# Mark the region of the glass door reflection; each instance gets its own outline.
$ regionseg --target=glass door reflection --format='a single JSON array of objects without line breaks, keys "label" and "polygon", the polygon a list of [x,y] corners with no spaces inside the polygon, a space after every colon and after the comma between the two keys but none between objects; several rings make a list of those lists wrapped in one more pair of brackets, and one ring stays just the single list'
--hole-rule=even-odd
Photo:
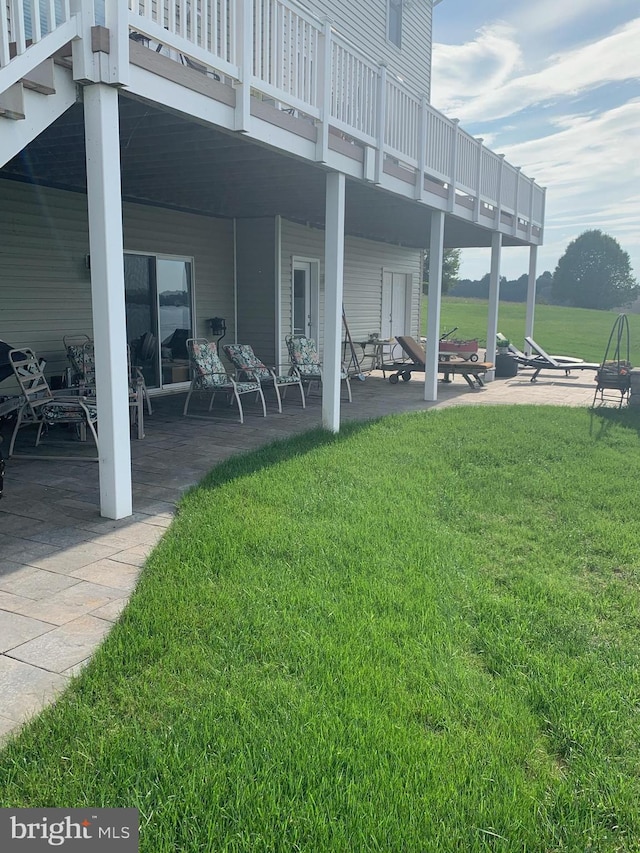
[{"label": "glass door reflection", "polygon": [[125,302],[127,329],[127,340],[131,349],[132,363],[142,370],[147,387],[158,388],[189,380],[189,370],[186,340],[192,336],[192,300],[191,261],[178,258],[157,257],[151,255],[125,254],[124,261],[125,283]]},{"label": "glass door reflection", "polygon": [[156,267],[159,319],[159,327],[161,346],[162,384],[167,385],[189,381],[189,364],[186,342],[192,335],[191,262],[180,259],[158,258]]}]

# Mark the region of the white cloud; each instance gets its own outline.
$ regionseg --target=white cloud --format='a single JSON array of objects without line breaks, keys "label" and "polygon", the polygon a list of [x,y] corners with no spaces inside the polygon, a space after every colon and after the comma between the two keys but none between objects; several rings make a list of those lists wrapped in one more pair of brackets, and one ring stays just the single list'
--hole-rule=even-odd
[{"label": "white cloud", "polygon": [[[601,0],[541,0],[534,4],[515,4],[508,23],[498,22],[477,31],[474,39],[462,46],[434,45],[433,104],[447,115],[459,117],[463,125],[474,122],[473,133],[485,136],[485,145],[506,155],[507,160],[548,188],[544,245],[539,248],[538,271],[553,270],[569,242],[588,228],[598,228],[615,237],[630,255],[636,274],[640,276],[640,156],[640,86],[631,98],[631,82],[640,80],[640,16],[627,0],[607,0],[609,11],[626,6],[635,17],[615,30],[605,30],[602,38],[576,46],[574,37],[585,31],[578,23],[597,15],[606,22]],[[480,278],[489,268],[489,250],[465,250],[462,255],[461,277]],[[501,273],[513,279],[527,271],[529,253],[526,248],[506,248],[503,253]],[[539,60],[543,32],[552,30],[574,46]],[[576,112],[576,97],[600,89],[589,97],[589,110]],[[528,133],[528,141],[505,145],[505,138],[521,138]],[[487,131],[481,125],[495,122]]]},{"label": "white cloud", "polygon": [[[550,57],[545,67],[537,72],[514,77],[513,72],[520,66],[521,54],[513,29],[501,24],[480,30],[474,42],[457,47],[434,45],[434,105],[447,114],[454,114],[464,122],[489,121],[513,115],[528,107],[550,102],[594,88],[605,83],[629,80],[640,77],[640,16],[605,37],[576,49]],[[455,72],[441,68],[444,63],[457,65]],[[488,67],[491,73],[482,73]]]},{"label": "white cloud", "polygon": [[[522,65],[521,51],[515,39],[514,29],[505,25],[496,24],[478,31],[478,36],[474,41],[461,45],[450,45],[438,44],[434,45],[432,62],[433,68],[434,87],[445,101],[445,109],[440,105],[445,113],[450,114],[452,107],[484,94],[487,88],[504,85]],[[438,103],[438,99],[434,97],[434,103]]]},{"label": "white cloud", "polygon": [[599,217],[605,231],[615,223],[627,237],[640,220],[640,200],[637,195],[640,182],[640,160],[634,140],[640,140],[640,97],[599,115],[566,117],[561,123],[561,130],[544,137],[504,148],[508,161],[523,166],[525,173],[535,177],[538,183],[549,187],[547,201],[547,217],[548,221],[569,220],[577,224],[587,215],[590,222],[597,222]]},{"label": "white cloud", "polygon": [[[514,14],[511,21],[518,29],[526,33],[528,37],[534,36],[538,37],[548,32],[554,32],[575,20],[583,20],[592,13],[602,13],[602,0],[563,0],[538,0],[534,3],[517,4],[514,8]],[[619,6],[624,4],[624,0],[617,0]],[[607,0],[608,4],[614,4],[616,0]]]}]

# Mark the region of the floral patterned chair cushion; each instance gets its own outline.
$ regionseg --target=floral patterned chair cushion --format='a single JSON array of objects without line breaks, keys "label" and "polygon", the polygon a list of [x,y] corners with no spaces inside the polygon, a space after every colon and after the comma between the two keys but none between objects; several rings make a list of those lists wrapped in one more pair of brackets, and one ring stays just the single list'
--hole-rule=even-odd
[{"label": "floral patterned chair cushion", "polygon": [[243,344],[230,344],[224,346],[224,352],[242,377],[252,376],[259,382],[274,382],[279,385],[296,384],[300,381],[298,377],[290,375],[279,375],[265,365],[255,354],[251,346]]},{"label": "floral patterned chair cushion", "polygon": [[[294,367],[298,370],[302,378],[307,378],[316,377],[320,379],[322,374],[321,364],[315,341],[304,336],[289,336],[286,340],[291,362]],[[342,364],[340,375],[342,379],[347,379],[347,373]]]},{"label": "floral patterned chair cushion", "polygon": [[[223,390],[232,390],[234,385],[217,353],[217,347],[215,342],[206,343],[195,340],[190,342],[190,354],[195,373],[197,388],[215,391],[216,389]],[[256,381],[245,381],[234,383],[239,393],[245,393],[258,390],[260,386]]]},{"label": "floral patterned chair cushion", "polygon": [[90,396],[95,396],[95,352],[93,342],[90,341],[84,344],[69,344],[67,347],[67,356],[73,372],[72,383],[80,387],[85,395]]}]

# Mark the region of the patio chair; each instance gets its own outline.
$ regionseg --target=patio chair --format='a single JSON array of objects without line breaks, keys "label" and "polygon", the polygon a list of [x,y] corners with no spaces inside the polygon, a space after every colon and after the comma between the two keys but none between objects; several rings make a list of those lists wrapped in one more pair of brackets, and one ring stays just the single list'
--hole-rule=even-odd
[{"label": "patio chair", "polygon": [[[515,357],[517,361],[522,362],[524,367],[525,366],[524,362],[532,360],[536,356],[529,356],[517,348],[512,342],[508,342],[507,347],[508,352]],[[585,363],[583,358],[555,355],[549,356],[549,358],[563,365],[580,364]],[[499,347],[501,341],[503,342],[508,340],[505,336],[498,332],[496,336]]]},{"label": "patio chair", "polygon": [[215,342],[210,342],[204,338],[189,338],[187,344],[192,374],[191,385],[189,389],[183,410],[183,416],[187,415],[189,403],[194,391],[203,391],[211,394],[208,411],[211,411],[216,393],[225,393],[232,402],[234,398],[237,404],[240,418],[240,423],[244,423],[244,417],[241,396],[248,393],[255,393],[261,400],[263,411],[263,416],[266,417],[266,404],[260,383],[256,381],[236,381],[227,372],[217,352],[217,346]]},{"label": "patio chair", "polygon": [[[401,378],[405,383],[411,380],[413,371],[424,373],[426,369],[426,350],[411,336],[396,336],[397,341],[409,360],[384,365],[386,370],[393,371],[389,377],[389,383],[398,384]],[[463,359],[439,360],[437,366],[437,372],[445,375],[443,381],[447,383],[451,382],[451,376],[461,375],[470,388],[475,389],[484,387],[484,376],[486,372],[494,367],[494,363],[467,360]]]},{"label": "patio chair", "polygon": [[573,370],[591,370],[598,371],[601,364],[589,363],[579,360],[574,360],[567,356],[558,356],[550,355],[538,344],[530,337],[526,336],[525,340],[535,354],[528,356],[524,356],[524,360],[517,356],[518,363],[523,367],[528,368],[533,368],[534,372],[529,381],[534,383],[542,370],[549,371],[563,371],[568,378]]},{"label": "patio chair", "polygon": [[[86,335],[64,336],[63,341],[70,366],[70,378],[69,387],[76,389],[80,395],[95,400],[96,395],[95,354],[94,342]],[[127,358],[129,393],[129,405],[131,416],[131,426],[137,426],[138,438],[144,438],[144,404],[146,400],[148,414],[152,414],[151,404],[143,375],[140,369],[132,367],[130,347],[127,343]]]},{"label": "patio chair", "polygon": [[[308,383],[309,389],[314,382],[322,386],[322,364],[320,360],[315,341],[304,336],[287,335],[285,339],[292,367],[291,368],[292,375],[298,376],[302,383]],[[345,383],[349,402],[352,402],[352,396],[349,376],[343,363],[340,370],[340,379]]]},{"label": "patio chair", "polygon": [[237,374],[236,378],[241,381],[258,381],[262,386],[274,387],[279,413],[282,413],[282,400],[286,395],[287,388],[291,386],[297,386],[300,391],[303,410],[306,406],[303,386],[300,377],[294,374],[286,375],[280,375],[276,373],[274,368],[267,367],[255,354],[251,346],[244,344],[226,344],[223,348],[226,355],[236,369]]},{"label": "patio chair", "polygon": [[[12,349],[8,355],[16,378],[19,384],[23,401],[18,411],[16,422],[9,445],[8,456],[12,457],[17,434],[21,427],[38,424],[35,446],[39,445],[44,427],[61,424],[75,425],[80,431],[80,437],[84,438],[86,428],[89,428],[97,449],[98,439],[96,430],[97,416],[96,406],[81,396],[54,396],[44,375],[42,365],[35,353],[29,347],[20,350]],[[71,458],[66,456],[33,457],[36,458]],[[90,458],[97,460],[98,456]]]}]

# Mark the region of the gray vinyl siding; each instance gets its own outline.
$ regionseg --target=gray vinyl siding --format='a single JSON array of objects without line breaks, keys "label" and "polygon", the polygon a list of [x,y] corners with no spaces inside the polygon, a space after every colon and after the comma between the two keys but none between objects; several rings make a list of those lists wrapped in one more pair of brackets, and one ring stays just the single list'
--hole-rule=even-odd
[{"label": "gray vinyl siding", "polygon": [[[345,314],[352,338],[356,340],[366,340],[371,333],[380,333],[382,305],[382,275],[384,269],[412,275],[410,326],[407,332],[415,336],[419,333],[420,309],[421,251],[349,236],[345,239],[344,266],[344,300]],[[283,361],[288,360],[283,336],[291,332],[292,280],[292,257],[320,260],[320,315],[319,319],[320,341],[323,333],[324,257],[324,231],[314,228],[283,220],[281,243],[281,270],[282,341],[281,354]]]},{"label": "gray vinyl siding", "polygon": [[[89,248],[86,195],[0,180],[0,338],[15,346],[29,346],[47,361],[47,376],[62,373],[67,366],[62,339],[65,334],[92,334],[91,290],[90,273],[85,264]],[[233,280],[233,235],[231,222],[142,205],[124,204],[124,242],[126,251],[177,255],[193,259],[197,334],[207,336],[206,320],[210,316],[225,316],[232,324],[234,319]],[[0,393],[10,393],[8,379],[0,388]]]},{"label": "gray vinyl siding", "polygon": [[275,279],[275,220],[271,217],[236,221],[236,236],[237,258],[236,265],[238,309],[238,342],[251,345],[260,359],[272,366],[275,362],[275,333],[277,294]]},{"label": "gray vinyl siding", "polygon": [[212,317],[224,317],[232,330],[235,319],[234,295],[233,234],[233,221],[200,216],[154,207],[124,203],[123,207],[124,213],[124,239],[125,251],[177,256],[192,259],[193,265],[192,271],[195,307],[195,336],[210,337],[210,330],[206,320]]},{"label": "gray vinyl siding", "polygon": [[401,50],[387,40],[387,16],[388,0],[311,0],[304,0],[304,4],[319,18],[326,16],[331,17],[335,29],[362,50],[372,62],[386,61],[390,72],[400,74],[409,87],[430,97],[431,44],[432,32],[432,9],[430,0],[420,0],[403,9],[402,43]]}]

